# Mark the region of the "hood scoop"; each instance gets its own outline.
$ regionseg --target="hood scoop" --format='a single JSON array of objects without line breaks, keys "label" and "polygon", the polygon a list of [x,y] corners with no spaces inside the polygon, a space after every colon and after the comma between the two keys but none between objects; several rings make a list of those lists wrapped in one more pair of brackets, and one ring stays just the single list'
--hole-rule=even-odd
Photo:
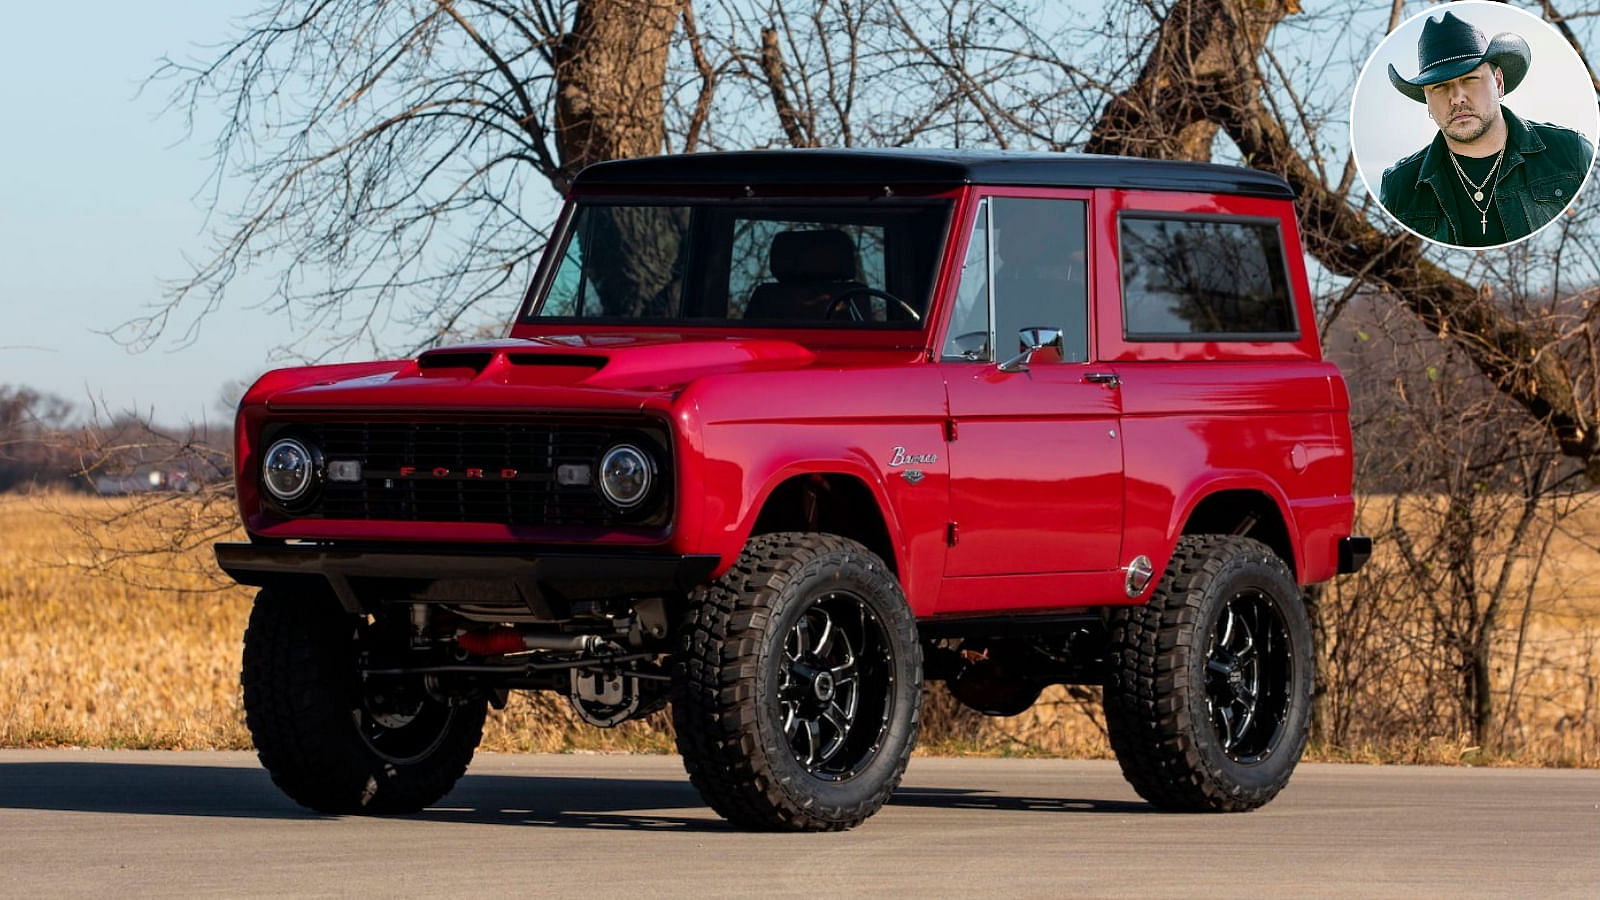
[{"label": "hood scoop", "polygon": [[591,356],[564,354],[558,355],[538,353],[514,353],[506,356],[511,366],[580,366],[598,370],[607,364],[608,358],[601,356]]},{"label": "hood scoop", "polygon": [[392,384],[441,387],[451,383],[511,387],[579,387],[606,390],[668,391],[695,378],[718,374],[796,368],[811,364],[815,358],[809,350],[788,341],[765,339],[664,340],[623,338],[610,340],[590,339],[570,343],[545,340],[511,339],[427,350],[393,374]]},{"label": "hood scoop", "polygon": [[419,372],[424,375],[448,370],[447,374],[455,376],[481,374],[493,360],[495,354],[485,351],[435,350],[425,352],[417,358],[416,365]]},{"label": "hood scoop", "polygon": [[475,380],[487,374],[493,380],[509,384],[545,385],[579,383],[607,365],[608,359],[604,356],[567,353],[520,352],[501,347],[472,346],[459,348],[443,348],[422,353],[415,361],[414,377]]}]

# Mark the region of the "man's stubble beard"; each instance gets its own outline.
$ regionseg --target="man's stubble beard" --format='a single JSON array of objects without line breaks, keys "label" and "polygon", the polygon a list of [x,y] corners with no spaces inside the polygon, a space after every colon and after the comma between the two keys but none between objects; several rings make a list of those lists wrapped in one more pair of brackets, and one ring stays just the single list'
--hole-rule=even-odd
[{"label": "man's stubble beard", "polygon": [[[1471,144],[1485,135],[1500,118],[1499,103],[1495,103],[1486,113],[1476,115],[1476,126],[1466,119],[1459,123],[1448,123],[1440,128],[1448,138],[1460,144]],[[1465,128],[1462,132],[1456,128]]]}]

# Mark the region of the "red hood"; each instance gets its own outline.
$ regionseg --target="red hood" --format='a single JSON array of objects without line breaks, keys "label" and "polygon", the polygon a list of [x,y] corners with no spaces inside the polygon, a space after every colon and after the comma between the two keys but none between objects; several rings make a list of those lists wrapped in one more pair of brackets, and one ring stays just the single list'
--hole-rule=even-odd
[{"label": "red hood", "polygon": [[798,344],[783,340],[742,338],[694,339],[666,336],[558,337],[501,340],[430,350],[414,360],[356,367],[342,366],[305,372],[317,380],[299,381],[269,394],[267,402],[273,410],[368,407],[448,407],[453,409],[527,407],[636,408],[649,399],[674,392],[696,378],[714,374],[799,368],[813,363],[815,354]]}]

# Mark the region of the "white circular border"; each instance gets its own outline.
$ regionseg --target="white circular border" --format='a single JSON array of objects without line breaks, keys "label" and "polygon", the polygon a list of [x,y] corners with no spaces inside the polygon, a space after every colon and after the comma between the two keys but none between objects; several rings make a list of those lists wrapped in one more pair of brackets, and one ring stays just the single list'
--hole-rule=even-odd
[{"label": "white circular border", "polygon": [[[1391,213],[1379,199],[1380,193],[1372,188],[1357,141],[1357,103],[1375,62],[1388,44],[1398,37],[1411,38],[1413,48],[1415,36],[1407,33],[1409,26],[1426,17],[1441,17],[1445,11],[1464,11],[1473,8],[1492,9],[1497,14],[1514,13],[1523,16],[1532,26],[1542,27],[1555,37],[1568,57],[1567,62],[1585,75],[1581,83],[1585,91],[1593,94],[1586,68],[1571,45],[1555,26],[1526,10],[1493,0],[1457,0],[1430,7],[1411,16],[1399,24],[1379,42],[1363,65],[1352,92],[1349,118],[1350,146],[1357,170],[1368,193],[1385,216],[1405,230],[1430,243],[1443,248],[1476,252],[1506,247],[1531,239],[1567,213],[1590,184],[1600,153],[1600,99],[1589,107],[1592,117],[1589,130],[1574,129],[1585,135],[1596,152],[1578,189],[1563,210],[1527,235],[1496,245],[1473,246],[1444,243],[1412,230]],[[1376,74],[1382,78],[1383,87],[1394,90],[1389,81],[1386,61]],[[1470,15],[1462,14],[1462,18],[1476,25]]]}]

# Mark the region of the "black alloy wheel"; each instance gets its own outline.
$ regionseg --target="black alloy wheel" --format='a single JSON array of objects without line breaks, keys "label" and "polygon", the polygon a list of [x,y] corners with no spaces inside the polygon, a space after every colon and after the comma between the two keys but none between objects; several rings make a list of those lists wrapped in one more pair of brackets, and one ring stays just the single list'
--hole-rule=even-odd
[{"label": "black alloy wheel", "polygon": [[1264,544],[1249,538],[1228,535],[1188,535],[1181,538],[1147,605],[1120,609],[1112,615],[1104,702],[1108,735],[1124,775],[1139,794],[1158,808],[1174,811],[1247,811],[1268,803],[1288,782],[1308,738],[1313,674],[1310,623],[1290,568]]},{"label": "black alloy wheel", "polygon": [[887,732],[895,692],[893,660],[884,626],[860,598],[848,592],[831,592],[820,597],[800,613],[784,642],[783,656],[778,662],[777,690],[784,731],[796,761],[812,776],[829,781],[842,781],[854,777],[875,757]]},{"label": "black alloy wheel", "polygon": [[856,541],[825,534],[783,533],[753,537],[732,570],[695,595],[673,666],[673,716],[678,746],[690,778],[710,806],[737,826],[759,830],[819,831],[851,828],[877,812],[898,784],[915,743],[921,700],[921,652],[912,615],[897,582],[883,561]]},{"label": "black alloy wheel", "polygon": [[428,695],[420,676],[374,676],[365,682],[360,693],[360,703],[351,712],[359,736],[374,755],[390,763],[409,764],[424,760],[438,749],[451,735],[462,708],[441,702]]},{"label": "black alloy wheel", "polygon": [[1219,625],[1213,629],[1206,661],[1206,691],[1213,725],[1223,752],[1236,763],[1258,764],[1275,748],[1289,710],[1290,697],[1286,689],[1293,681],[1295,660],[1289,648],[1288,630],[1277,606],[1260,589],[1252,588],[1237,592],[1224,607]]}]

